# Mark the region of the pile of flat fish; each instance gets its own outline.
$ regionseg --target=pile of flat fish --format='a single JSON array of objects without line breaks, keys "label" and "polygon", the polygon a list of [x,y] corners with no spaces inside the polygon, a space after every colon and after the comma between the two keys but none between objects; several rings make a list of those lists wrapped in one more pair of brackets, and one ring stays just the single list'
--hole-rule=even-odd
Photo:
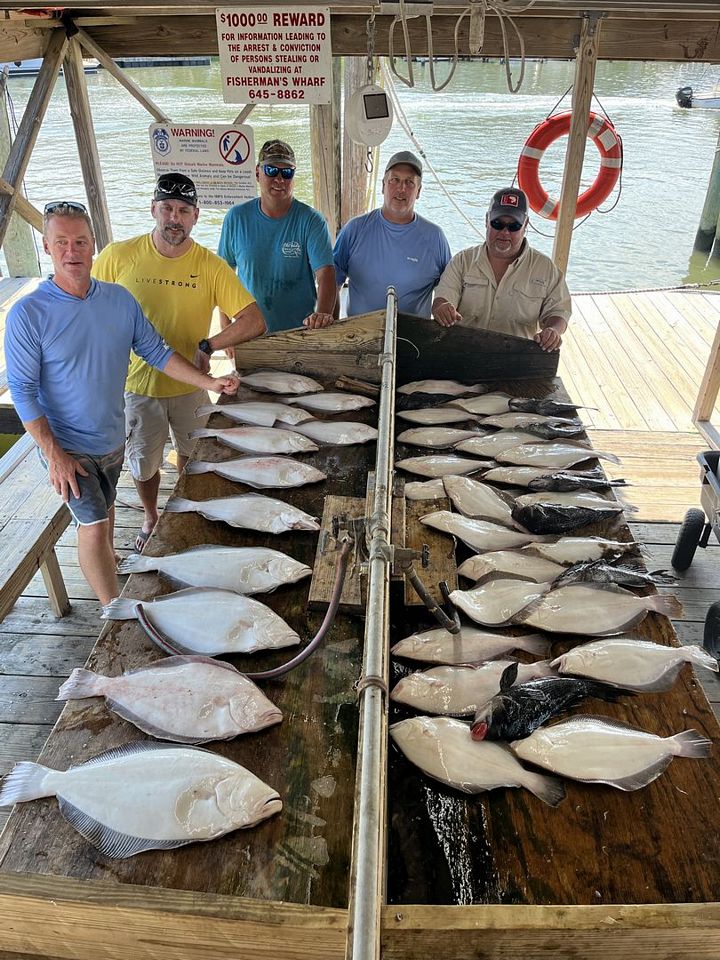
[{"label": "pile of flat fish", "polygon": [[487,468],[490,464],[486,461],[476,460],[450,455],[438,454],[404,459],[395,463],[396,467],[421,476],[433,478],[442,477],[450,475],[462,475],[477,472]]},{"label": "pile of flat fish", "polygon": [[620,636],[590,642],[578,646],[557,658],[551,664],[559,673],[586,677],[623,687],[639,692],[663,692],[671,689],[684,666],[688,663],[717,672],[719,668],[718,661],[698,646],[671,647],[653,643],[649,641]]},{"label": "pile of flat fish", "polygon": [[311,420],[296,426],[296,430],[304,436],[324,445],[346,445],[363,444],[376,439],[378,434],[377,429],[364,423],[351,421],[344,422],[340,421],[325,421]]},{"label": "pile of flat fish", "polygon": [[167,513],[178,513],[195,512],[209,520],[222,521],[233,527],[277,534],[293,530],[305,530],[316,531],[321,528],[318,520],[296,507],[283,501],[259,494],[246,494],[237,496],[198,501],[172,496],[164,508]]},{"label": "pile of flat fish", "polygon": [[298,397],[282,397],[281,402],[288,404],[300,404],[309,410],[321,412],[348,412],[375,405],[376,401],[370,398],[359,395],[324,391],[320,393],[309,394]]},{"label": "pile of flat fish", "polygon": [[539,634],[512,635],[479,630],[473,627],[463,626],[459,634],[452,634],[441,627],[422,631],[398,641],[390,650],[394,655],[423,662],[451,665],[476,664],[501,658],[516,649],[543,658],[549,656],[550,642]]},{"label": "pile of flat fish", "polygon": [[470,438],[489,435],[487,431],[469,430],[439,426],[437,427],[423,427],[406,430],[399,434],[396,438],[398,442],[416,446],[443,449],[451,448],[462,441]]},{"label": "pile of flat fish", "polygon": [[532,534],[510,529],[500,524],[484,520],[476,520],[444,510],[428,514],[420,518],[421,523],[456,537],[473,549],[480,551],[493,551],[513,548],[536,542],[537,538]]},{"label": "pile of flat fish", "polygon": [[603,459],[616,463],[620,462],[618,457],[613,454],[595,450],[591,447],[578,441],[558,440],[530,443],[524,443],[498,454],[496,458],[498,462],[519,465],[558,468],[570,467],[589,459]]},{"label": "pile of flat fish", "polygon": [[505,746],[490,742],[477,742],[470,740],[468,724],[452,718],[419,716],[399,722],[390,726],[390,734],[394,742],[408,759],[430,777],[468,794],[475,794],[501,787],[523,787],[551,806],[557,806],[565,796],[564,786],[560,780],[533,772],[522,766]]},{"label": "pile of flat fish", "polygon": [[269,592],[285,584],[293,583],[310,575],[312,571],[310,567],[278,551],[262,547],[225,547],[211,545],[192,548],[180,553],[157,557],[152,557],[145,554],[131,554],[118,565],[118,573],[129,574],[157,571],[175,582],[194,587],[214,587],[246,594]]},{"label": "pile of flat fish", "polygon": [[201,406],[195,411],[196,417],[219,413],[235,421],[260,426],[271,427],[277,422],[289,425],[293,425],[313,419],[311,414],[304,410],[279,402],[254,402],[248,401],[218,405],[210,404]]},{"label": "pile of flat fish", "polygon": [[252,487],[265,489],[272,488],[291,488],[325,480],[327,475],[311,465],[286,457],[273,456],[257,457],[248,456],[232,460],[218,462],[200,461],[190,461],[184,470],[189,475],[213,472],[224,478],[243,483]]},{"label": "pile of flat fish", "polygon": [[168,653],[212,656],[246,653],[282,648],[299,644],[301,638],[272,609],[244,594],[230,590],[211,588],[190,588],[146,601],[141,601],[125,597],[115,598],[103,608],[102,619],[113,620],[137,619],[140,605],[146,618],[155,631],[151,638]]},{"label": "pile of flat fish", "polygon": [[517,498],[512,508],[512,518],[525,529],[538,534],[561,533],[613,518],[626,509],[633,510],[637,509],[588,490],[579,490],[570,492],[545,492],[525,494]]},{"label": "pile of flat fish", "polygon": [[227,429],[215,428],[201,428],[194,431],[189,435],[191,439],[210,437],[216,438],[227,447],[249,453],[262,454],[281,454],[311,452],[318,450],[317,446],[306,436],[294,431],[271,427],[240,427]]},{"label": "pile of flat fish", "polygon": [[573,780],[607,784],[623,791],[632,791],[644,787],[661,775],[675,756],[695,758],[708,757],[713,743],[694,730],[687,730],[669,737],[660,737],[618,722],[591,716],[577,716],[537,730],[528,737],[511,744],[511,749],[521,759]]},{"label": "pile of flat fish", "polygon": [[404,384],[397,388],[397,394],[410,395],[417,393],[432,394],[446,396],[458,396],[472,394],[482,394],[488,390],[484,385],[467,385],[451,380],[439,380],[428,379]]},{"label": "pile of flat fish", "polygon": [[56,795],[62,816],[102,854],[110,858],[122,859],[150,849],[170,850],[196,841],[213,840],[233,830],[250,827],[282,810],[282,803],[277,792],[245,768],[219,755],[197,747],[165,744],[133,743],[99,755],[82,764],[60,771],[27,761],[16,764],[4,781],[0,793],[0,807]]},{"label": "pile of flat fish", "polygon": [[255,732],[282,721],[282,713],[255,684],[229,664],[201,656],[172,656],[113,678],[85,669],[75,669],[61,687],[57,699],[62,701],[98,697],[104,697],[108,708],[146,733],[160,739],[193,744],[232,738],[243,734]]},{"label": "pile of flat fish", "polygon": [[447,406],[438,406],[436,407],[402,410],[397,412],[398,417],[423,426],[442,425],[478,419],[458,409]]},{"label": "pile of flat fish", "polygon": [[283,394],[304,394],[318,392],[324,389],[321,384],[309,377],[280,371],[267,370],[239,376],[239,381],[255,390]]}]

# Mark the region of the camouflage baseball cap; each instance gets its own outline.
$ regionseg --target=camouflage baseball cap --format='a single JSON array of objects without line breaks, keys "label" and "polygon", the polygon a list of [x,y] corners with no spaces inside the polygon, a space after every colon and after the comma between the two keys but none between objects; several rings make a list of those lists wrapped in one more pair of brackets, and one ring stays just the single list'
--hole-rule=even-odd
[{"label": "camouflage baseball cap", "polygon": [[280,163],[292,166],[294,168],[296,164],[294,152],[288,144],[278,139],[273,139],[265,142],[261,147],[258,159],[258,163],[268,163],[275,164]]}]

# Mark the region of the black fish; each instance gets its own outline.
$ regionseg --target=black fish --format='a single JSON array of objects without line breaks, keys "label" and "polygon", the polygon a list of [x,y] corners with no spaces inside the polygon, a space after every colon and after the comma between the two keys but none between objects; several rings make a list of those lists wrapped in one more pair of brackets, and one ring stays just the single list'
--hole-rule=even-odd
[{"label": "black fish", "polygon": [[537,477],[527,484],[528,489],[532,491],[574,491],[579,489],[598,490],[605,490],[618,486],[626,486],[627,482],[623,479],[611,480],[604,476],[602,470],[597,471],[579,472],[561,471]]},{"label": "black fish", "polygon": [[587,697],[593,697],[614,703],[623,695],[634,696],[631,691],[621,689],[596,681],[579,678],[559,677],[546,677],[513,686],[517,673],[518,664],[512,664],[503,672],[500,682],[500,692],[478,711],[471,728],[472,740],[498,740],[511,741],[525,738],[550,718],[562,712]]},{"label": "black fish", "polygon": [[523,425],[519,429],[545,439],[552,439],[570,437],[574,437],[584,432],[585,428],[583,424],[579,421],[572,423],[568,423],[563,420],[552,420],[550,421],[538,421]]},{"label": "black fish", "polygon": [[579,407],[572,403],[565,402],[548,399],[526,398],[513,398],[508,401],[508,406],[509,410],[524,412],[532,412],[550,416],[569,413],[573,413],[578,409],[593,409],[589,408]]},{"label": "black fish", "polygon": [[617,516],[621,509],[616,506],[608,509],[538,503],[520,506],[516,505],[512,510],[512,518],[528,531],[534,534],[547,534],[562,533]]},{"label": "black fish", "polygon": [[611,564],[604,560],[577,563],[569,567],[552,582],[557,586],[583,582],[610,583],[632,587],[641,587],[654,586],[659,584],[670,585],[677,582],[677,578],[667,570],[658,570],[648,573],[632,567]]}]

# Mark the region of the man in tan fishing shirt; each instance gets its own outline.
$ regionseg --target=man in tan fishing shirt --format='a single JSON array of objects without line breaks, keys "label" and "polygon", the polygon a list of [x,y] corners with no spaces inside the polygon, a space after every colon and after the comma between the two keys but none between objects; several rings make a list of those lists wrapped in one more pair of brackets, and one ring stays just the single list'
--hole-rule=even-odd
[{"label": "man in tan fishing shirt", "polygon": [[486,243],[462,251],[453,257],[445,269],[436,288],[432,309],[433,318],[440,324],[449,327],[456,325],[489,330],[535,340],[544,351],[558,351],[571,314],[570,296],[562,274],[549,257],[532,249],[527,242],[528,206],[524,192],[515,188],[506,188],[495,193],[486,216]]}]

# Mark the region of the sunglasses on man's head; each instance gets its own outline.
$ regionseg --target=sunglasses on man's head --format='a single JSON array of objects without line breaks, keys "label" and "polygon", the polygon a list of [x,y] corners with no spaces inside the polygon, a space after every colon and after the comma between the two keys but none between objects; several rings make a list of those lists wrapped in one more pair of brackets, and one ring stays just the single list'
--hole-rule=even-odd
[{"label": "sunglasses on man's head", "polygon": [[490,226],[496,231],[500,232],[506,229],[513,233],[517,232],[523,228],[524,224],[515,221],[505,222],[498,218],[497,218],[490,221]]},{"label": "sunglasses on man's head", "polygon": [[52,214],[62,208],[73,210],[87,214],[88,212],[86,207],[82,203],[73,201],[54,201],[46,204],[44,208],[44,215],[47,216]]},{"label": "sunglasses on man's head", "polygon": [[291,180],[295,174],[295,168],[289,167],[283,167],[283,168],[270,164],[264,164],[262,168],[266,176],[270,178],[275,178],[280,174],[284,180]]},{"label": "sunglasses on man's head", "polygon": [[177,194],[182,197],[192,199],[196,199],[196,190],[193,185],[176,181],[176,180],[160,178],[157,182],[156,189],[168,195]]}]

